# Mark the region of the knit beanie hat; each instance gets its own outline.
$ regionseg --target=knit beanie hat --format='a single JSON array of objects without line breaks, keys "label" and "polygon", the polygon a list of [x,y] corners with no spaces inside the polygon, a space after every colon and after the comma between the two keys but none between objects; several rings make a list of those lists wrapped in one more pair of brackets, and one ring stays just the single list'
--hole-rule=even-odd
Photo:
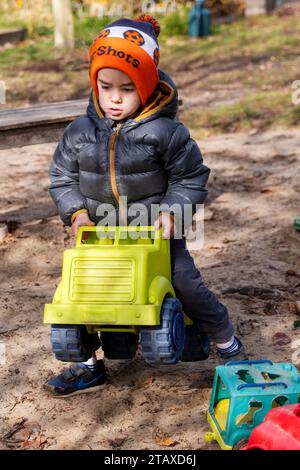
[{"label": "knit beanie hat", "polygon": [[91,46],[89,51],[90,67],[89,73],[92,87],[98,98],[97,77],[98,71],[103,68],[115,68],[127,74],[134,83],[141,101],[141,104],[144,105],[153,92],[157,84],[159,79],[157,67],[159,60],[159,48],[157,37],[160,31],[159,23],[155,19],[149,15],[142,15],[134,20],[128,19],[120,19],[110,24],[103,30],[100,33]]}]

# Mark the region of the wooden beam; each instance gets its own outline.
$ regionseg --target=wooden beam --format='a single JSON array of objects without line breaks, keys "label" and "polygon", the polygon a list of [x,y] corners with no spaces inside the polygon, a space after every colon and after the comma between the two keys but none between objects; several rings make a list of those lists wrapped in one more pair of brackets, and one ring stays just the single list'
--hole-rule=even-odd
[{"label": "wooden beam", "polygon": [[[78,117],[86,114],[86,110],[88,105],[88,99],[79,99],[81,100],[65,101],[33,106],[25,108],[17,108],[0,111],[0,150],[14,147],[18,147],[42,143],[58,142],[68,124]],[[183,106],[181,98],[179,101],[179,107]]]},{"label": "wooden beam", "polygon": [[88,103],[88,99],[79,99],[81,100],[64,101],[45,104],[40,104],[24,108],[17,108],[7,109],[0,112],[1,121],[0,122],[0,130],[14,129],[19,128],[25,128],[39,124],[41,125],[45,125],[56,122],[68,122],[81,115],[85,114]]},{"label": "wooden beam", "polygon": [[36,105],[26,108],[8,109],[0,112],[0,149],[43,143],[54,142],[60,139],[66,126],[76,118],[85,114],[88,103],[87,99],[67,101],[53,103],[42,105]]},{"label": "wooden beam", "polygon": [[0,44],[1,46],[7,43],[16,43],[25,40],[27,36],[27,29],[25,28],[10,28],[6,29],[0,29]]}]

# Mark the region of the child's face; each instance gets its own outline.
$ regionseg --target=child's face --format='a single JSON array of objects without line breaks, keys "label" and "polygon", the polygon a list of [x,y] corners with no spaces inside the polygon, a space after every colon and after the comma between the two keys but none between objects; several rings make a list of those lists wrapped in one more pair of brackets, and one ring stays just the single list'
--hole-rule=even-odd
[{"label": "child's face", "polygon": [[134,114],[140,105],[140,100],[134,84],[126,74],[116,69],[110,68],[103,68],[98,73],[97,82],[99,97],[99,104],[106,116],[114,120],[122,120]]}]

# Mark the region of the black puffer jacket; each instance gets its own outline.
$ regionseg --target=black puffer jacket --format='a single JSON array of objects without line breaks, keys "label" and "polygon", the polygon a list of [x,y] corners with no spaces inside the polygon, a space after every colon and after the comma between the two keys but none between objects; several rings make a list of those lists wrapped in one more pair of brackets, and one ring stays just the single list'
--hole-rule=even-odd
[{"label": "black puffer jacket", "polygon": [[[119,129],[115,130],[116,122],[103,116],[96,100],[91,96],[86,115],[76,119],[67,128],[55,151],[49,173],[51,178],[50,193],[58,208],[59,214],[65,224],[70,226],[72,215],[80,209],[87,209],[90,217],[96,224],[104,217],[103,203],[109,204],[118,211],[123,209],[121,196],[127,196],[128,208],[134,203],[143,203],[150,217],[150,204],[166,204],[170,206],[177,202],[181,208],[185,204],[197,205],[204,202],[207,192],[205,188],[209,174],[209,169],[203,165],[201,153],[195,141],[191,139],[187,128],[175,118],[178,106],[177,90],[172,80],[163,72],[159,70],[160,80],[155,92],[136,118],[125,121]],[[97,208],[101,205],[102,215],[97,214]],[[166,208],[160,206],[158,210]]]}]

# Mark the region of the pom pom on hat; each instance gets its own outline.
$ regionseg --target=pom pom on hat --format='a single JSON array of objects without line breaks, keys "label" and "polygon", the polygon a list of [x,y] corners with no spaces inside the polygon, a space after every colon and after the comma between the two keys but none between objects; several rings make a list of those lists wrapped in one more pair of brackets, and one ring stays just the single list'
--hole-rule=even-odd
[{"label": "pom pom on hat", "polygon": [[156,35],[157,38],[159,35],[161,30],[159,22],[152,16],[148,14],[142,14],[133,20],[138,21],[151,23],[153,27]]}]

